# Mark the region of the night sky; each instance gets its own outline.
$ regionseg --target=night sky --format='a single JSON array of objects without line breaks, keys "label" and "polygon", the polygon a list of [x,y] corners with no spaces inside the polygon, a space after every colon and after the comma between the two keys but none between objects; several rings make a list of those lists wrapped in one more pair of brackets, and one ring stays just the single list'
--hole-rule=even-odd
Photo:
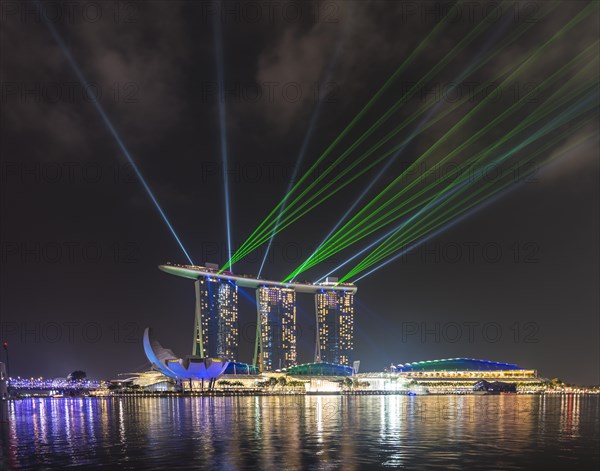
[{"label": "night sky", "polygon": [[[165,212],[195,263],[227,262],[227,252],[213,15],[221,13],[232,238],[238,247],[284,196],[315,109],[319,113],[299,171],[305,171],[433,28],[453,2],[359,1],[283,2],[227,2],[224,10],[215,2],[170,1],[126,2],[44,2],[48,13],[40,15],[34,2],[2,1],[0,37],[1,238],[0,337],[10,344],[10,375],[60,377],[80,368],[93,378],[109,379],[148,368],[141,342],[144,327],[154,327],[158,341],[182,355],[191,353],[194,300],[193,282],[159,272],[159,263],[188,263],[50,31],[58,31]],[[357,283],[355,353],[363,371],[380,371],[391,363],[455,357],[471,357],[518,364],[574,384],[600,383],[598,97],[596,107],[578,121],[583,124],[554,150],[581,136],[589,136],[588,144],[558,160],[458,224]],[[586,1],[562,2],[545,15],[546,1],[502,5],[503,14],[389,120],[386,130],[437,94],[474,60],[484,56],[526,20],[532,28],[466,81],[488,83],[504,68],[523,59],[588,5]],[[277,235],[262,276],[281,280],[304,260],[377,173],[380,165]],[[338,155],[481,21],[488,8],[501,2],[472,2],[425,49],[339,146]],[[512,104],[516,93],[524,93],[599,39],[597,9],[555,43],[486,112],[492,117]],[[455,114],[415,138],[372,189],[363,205],[459,119]],[[314,346],[314,303],[310,295],[298,295],[299,361],[312,361]],[[240,296],[241,360],[251,362],[254,337],[253,291]],[[374,239],[374,235],[299,276],[314,281]],[[545,100],[543,94],[482,139],[483,146],[498,138]],[[439,157],[480,128],[482,122],[471,121],[439,151]],[[257,274],[263,253],[254,253],[233,267],[236,273]],[[581,79],[590,85],[598,83],[598,57]]]}]

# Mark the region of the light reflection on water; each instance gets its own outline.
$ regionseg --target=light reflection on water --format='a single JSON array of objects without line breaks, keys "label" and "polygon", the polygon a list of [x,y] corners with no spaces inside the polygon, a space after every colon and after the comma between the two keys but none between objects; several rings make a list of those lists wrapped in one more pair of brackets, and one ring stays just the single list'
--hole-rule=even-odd
[{"label": "light reflection on water", "polygon": [[243,469],[451,469],[596,469],[599,465],[599,396],[528,396],[502,395],[498,396],[304,396],[169,398],[78,398],[68,399],[38,398],[11,402],[9,408],[10,421],[3,431],[8,469],[28,469],[78,467],[88,469],[107,464],[109,469]]}]

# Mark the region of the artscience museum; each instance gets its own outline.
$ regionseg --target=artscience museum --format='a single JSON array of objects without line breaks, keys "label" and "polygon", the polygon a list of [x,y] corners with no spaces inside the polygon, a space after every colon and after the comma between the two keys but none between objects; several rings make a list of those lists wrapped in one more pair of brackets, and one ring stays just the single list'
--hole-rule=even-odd
[{"label": "artscience museum", "polygon": [[229,365],[229,361],[225,359],[213,358],[202,358],[198,356],[191,355],[181,358],[178,357],[169,349],[162,347],[158,341],[152,338],[152,332],[150,328],[146,328],[144,332],[144,338],[143,340],[144,350],[153,368],[159,371],[169,378],[180,380],[206,380],[211,381],[223,374]]}]

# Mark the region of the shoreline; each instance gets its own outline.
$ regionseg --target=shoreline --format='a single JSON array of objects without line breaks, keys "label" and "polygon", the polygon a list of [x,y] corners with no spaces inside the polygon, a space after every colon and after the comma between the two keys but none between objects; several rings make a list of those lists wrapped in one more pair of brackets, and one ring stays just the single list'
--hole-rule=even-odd
[{"label": "shoreline", "polygon": [[411,397],[434,396],[540,396],[544,395],[553,396],[583,395],[590,396],[598,396],[600,393],[592,391],[550,391],[506,393],[486,393],[468,392],[450,393],[446,392],[412,393],[405,391],[365,391],[343,392],[283,392],[279,391],[271,392],[267,391],[261,392],[254,391],[250,392],[242,391],[195,391],[191,392],[164,392],[142,393],[100,394],[67,395],[63,396],[39,395],[41,394],[10,398],[6,401],[14,401],[39,398],[58,399],[101,398],[171,398],[176,397],[180,398],[195,397],[265,397],[288,396],[326,396],[330,397],[337,396],[406,396]]}]

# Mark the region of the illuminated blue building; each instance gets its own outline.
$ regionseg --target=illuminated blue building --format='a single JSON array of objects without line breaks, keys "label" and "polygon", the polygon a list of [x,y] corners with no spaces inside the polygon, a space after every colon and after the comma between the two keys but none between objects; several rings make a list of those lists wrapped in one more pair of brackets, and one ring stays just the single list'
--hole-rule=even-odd
[{"label": "illuminated blue building", "polygon": [[238,319],[238,287],[233,283],[216,277],[206,276],[195,280],[196,301],[194,339],[192,354],[199,357],[224,358],[230,360],[236,360],[238,356],[239,330]]},{"label": "illuminated blue building", "polygon": [[255,356],[261,371],[272,371],[290,367],[296,364],[297,359],[296,340],[296,294],[293,289],[267,286],[258,287],[256,292],[257,300],[257,310],[258,320]]},{"label": "illuminated blue building", "polygon": [[159,342],[154,339],[150,328],[145,328],[143,343],[145,353],[153,369],[163,374],[168,377],[179,380],[207,380],[212,381],[221,376],[229,365],[229,361],[221,358],[200,357],[196,356],[179,357],[174,354],[172,350],[162,347]]},{"label": "illuminated blue building", "polygon": [[320,284],[293,281],[287,282],[260,279],[253,276],[242,275],[219,269],[217,265],[211,264],[203,266],[166,264],[159,266],[160,270],[184,278],[194,280],[196,289],[196,301],[193,355],[199,357],[223,358],[232,361],[238,361],[238,287],[256,289],[257,311],[257,332],[253,365],[261,371],[273,371],[291,367],[297,363],[296,293],[307,293],[315,296],[317,327],[315,361],[346,365],[352,362],[354,327],[354,295],[358,288],[352,283],[339,283],[337,279],[331,278]]},{"label": "illuminated blue building", "polygon": [[412,372],[427,372],[450,371],[506,371],[523,370],[525,369],[515,364],[504,363],[470,358],[450,358],[452,359],[430,360],[401,364],[396,366],[396,371],[405,373]]},{"label": "illuminated blue building", "polygon": [[325,283],[320,284],[323,288],[315,296],[315,300],[317,323],[317,332],[315,361],[346,365],[350,365],[352,360],[354,331],[354,298],[353,291],[332,290],[328,287],[337,285],[337,279],[328,278]]},{"label": "illuminated blue building", "polygon": [[431,360],[421,361],[392,365],[391,371],[410,378],[437,378],[460,379],[474,378],[481,379],[496,379],[537,378],[537,370],[524,368],[514,364],[469,358],[449,358],[451,359]]}]

